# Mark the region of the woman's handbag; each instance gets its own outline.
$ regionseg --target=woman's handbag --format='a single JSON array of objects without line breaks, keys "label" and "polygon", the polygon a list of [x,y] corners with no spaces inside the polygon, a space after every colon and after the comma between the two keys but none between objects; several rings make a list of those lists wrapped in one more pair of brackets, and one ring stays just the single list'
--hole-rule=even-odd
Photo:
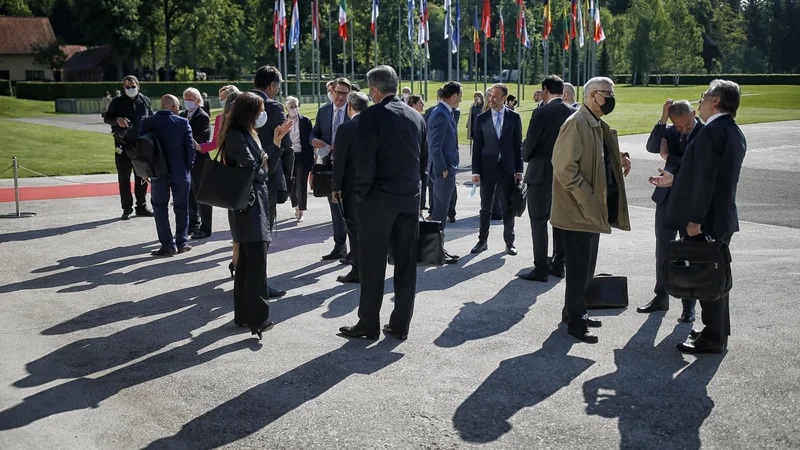
[{"label": "woman's handbag", "polygon": [[224,150],[220,150],[213,160],[207,160],[204,165],[202,177],[196,198],[197,202],[226,209],[237,210],[246,210],[247,208],[255,174],[255,170],[251,167],[225,166],[219,159]]},{"label": "woman's handbag", "polygon": [[706,234],[702,240],[694,239],[674,240],[670,242],[666,262],[660,267],[666,291],[670,295],[678,298],[695,299],[706,301],[715,301],[728,294],[732,286],[731,257],[728,245],[723,242],[714,240]]}]

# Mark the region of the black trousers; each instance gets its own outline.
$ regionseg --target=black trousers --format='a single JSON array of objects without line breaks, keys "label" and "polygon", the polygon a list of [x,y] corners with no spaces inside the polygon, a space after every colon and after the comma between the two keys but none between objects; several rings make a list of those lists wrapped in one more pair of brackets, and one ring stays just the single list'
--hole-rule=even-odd
[{"label": "black trousers", "polygon": [[[703,337],[717,344],[726,344],[730,335],[730,331],[731,327],[730,322],[729,299],[729,294],[716,301],[699,301],[702,309],[701,315],[702,321],[705,327],[702,332]],[[721,236],[715,236],[714,239],[730,244],[731,234]]]},{"label": "black trousers", "polygon": [[202,180],[203,169],[205,162],[211,158],[207,153],[196,152],[196,156],[194,165],[191,171],[192,178],[191,187],[192,192],[189,201],[189,231],[199,230],[207,234],[211,234],[212,228],[212,216],[213,206],[199,203],[195,200]]},{"label": "black trousers", "polygon": [[[133,197],[131,191],[130,177],[133,172],[133,166],[131,160],[124,152],[121,154],[115,152],[115,163],[118,174],[118,180],[121,206],[124,211],[132,211],[134,208]],[[142,178],[138,176],[134,173],[134,191],[136,199],[136,208],[142,208],[147,206],[146,199],[147,185]],[[123,148],[127,147],[127,144],[123,144]]]},{"label": "black trousers", "polygon": [[[333,235],[336,250],[337,249],[346,250],[347,231],[346,228],[345,220],[340,211],[337,203],[333,203],[332,196],[327,196],[327,197],[331,214]],[[352,241],[351,246],[352,248]]]},{"label": "black trousers", "polygon": [[249,242],[247,243],[239,243],[239,257],[236,268],[234,283],[234,323],[239,324],[248,324],[252,332],[256,331],[269,317],[269,305],[260,297],[264,290],[266,280],[267,256],[269,242]]},{"label": "black trousers", "polygon": [[599,233],[581,232],[565,230],[561,230],[562,241],[564,246],[566,261],[565,318],[569,327],[582,332],[587,329],[585,300],[587,285],[594,275],[597,260],[599,243]]},{"label": "black trousers", "polygon": [[[428,184],[428,198],[429,206],[428,210],[431,217],[434,213],[434,176],[430,176]],[[447,215],[445,217],[456,217],[456,206],[458,198],[457,189],[453,189],[452,195],[450,199],[449,204]],[[452,176],[455,181],[455,173],[451,174],[449,172],[448,177],[449,178]],[[457,172],[454,169],[453,172]]]},{"label": "black trousers", "polygon": [[388,324],[398,333],[407,333],[413,313],[417,279],[417,251],[419,235],[419,213],[400,212],[396,206],[397,202],[393,196],[374,191],[358,207],[357,213],[359,274],[360,282],[359,324],[370,334],[377,334],[380,330],[380,312],[384,291],[384,284],[388,253],[390,245],[395,259],[394,278],[395,306]]},{"label": "black trousers", "polygon": [[515,240],[514,231],[514,217],[511,213],[510,205],[511,199],[511,193],[514,188],[514,175],[505,173],[499,161],[494,176],[487,177],[481,176],[480,191],[481,200],[480,219],[479,240],[483,242],[487,241],[490,223],[495,200],[499,200],[502,213],[504,228],[504,240],[507,246],[513,245]]},{"label": "black trousers", "polygon": [[303,211],[307,210],[308,184],[308,179],[311,168],[303,165],[299,158],[295,158],[295,162],[293,170],[293,176],[295,180],[295,184],[290,194],[290,200],[293,207]]},{"label": "black trousers", "polygon": [[[666,261],[670,242],[675,239],[678,234],[677,230],[666,227],[667,219],[667,207],[668,203],[665,201],[656,205],[655,222],[656,248],[656,282],[654,290],[655,295],[661,301],[665,303],[669,301],[660,269]],[[690,299],[682,299],[683,309],[693,309],[696,305],[696,300]]]},{"label": "black trousers", "polygon": [[548,273],[549,266],[560,271],[564,266],[564,249],[562,241],[562,230],[553,227],[553,258],[548,261],[548,232],[547,225],[550,218],[552,199],[552,184],[532,184],[528,184],[526,203],[532,231],[532,236],[534,260],[534,268],[541,273]]},{"label": "black trousers", "polygon": [[358,203],[355,193],[346,193],[342,201],[342,205],[344,210],[344,218],[346,226],[346,230],[350,243],[350,259],[354,269],[357,274],[359,265],[358,262],[359,258],[358,257],[358,226],[357,219]]}]

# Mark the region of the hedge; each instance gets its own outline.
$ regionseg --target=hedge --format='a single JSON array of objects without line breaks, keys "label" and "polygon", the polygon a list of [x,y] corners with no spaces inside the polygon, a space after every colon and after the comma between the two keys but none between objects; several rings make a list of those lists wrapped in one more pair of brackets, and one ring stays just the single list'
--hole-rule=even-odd
[{"label": "hedge", "polygon": [[[16,96],[21,99],[42,100],[50,101],[60,98],[101,98],[106,90],[113,95],[114,91],[122,88],[122,82],[17,82],[16,87]],[[151,98],[171,94],[181,97],[184,90],[189,87],[194,87],[211,96],[216,96],[220,88],[229,84],[235,84],[241,91],[253,90],[252,81],[238,81],[234,82],[224,81],[197,81],[195,82],[140,82],[141,92]],[[312,95],[312,88],[315,81],[301,81],[301,87],[302,95]],[[295,80],[289,80],[287,95],[297,95]],[[361,87],[367,84],[363,81],[356,81]],[[323,92],[326,81],[320,82]]]},{"label": "hedge", "polygon": [[9,80],[0,80],[0,96],[12,96],[12,90],[11,81]]},{"label": "hedge", "polygon": [[[681,74],[679,80],[680,85],[708,85],[713,79],[724,79],[736,82],[741,85],[800,85],[800,74]],[[611,77],[619,84],[631,84],[633,77],[629,74],[624,74]],[[663,74],[661,77],[661,85],[673,85],[672,74]],[[649,75],[649,85],[656,85],[657,78],[656,75]],[[637,78],[637,85],[643,85],[642,75]]]}]

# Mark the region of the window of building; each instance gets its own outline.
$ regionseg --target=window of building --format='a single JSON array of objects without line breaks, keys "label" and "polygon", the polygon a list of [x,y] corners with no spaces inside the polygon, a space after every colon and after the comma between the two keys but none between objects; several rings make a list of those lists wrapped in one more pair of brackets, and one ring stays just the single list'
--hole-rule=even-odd
[{"label": "window of building", "polygon": [[26,70],[25,73],[25,79],[28,81],[44,81],[45,77],[45,72],[41,70]]},{"label": "window of building", "polygon": [[3,80],[10,80],[10,71],[6,70],[0,70],[0,79]]}]

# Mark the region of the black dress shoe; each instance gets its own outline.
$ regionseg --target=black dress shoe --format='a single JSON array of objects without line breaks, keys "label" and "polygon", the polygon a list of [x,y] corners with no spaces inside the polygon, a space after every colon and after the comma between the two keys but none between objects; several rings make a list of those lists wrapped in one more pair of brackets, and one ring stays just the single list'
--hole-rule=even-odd
[{"label": "black dress shoe", "polygon": [[603,321],[594,319],[588,317],[586,318],[587,326],[593,328],[598,328],[602,327],[602,322]]},{"label": "black dress shoe", "polygon": [[357,325],[350,327],[342,327],[339,329],[339,333],[347,337],[358,338],[364,338],[370,340],[378,340],[379,338],[378,334],[370,334]]},{"label": "black dress shoe", "polygon": [[263,297],[271,299],[275,298],[279,298],[285,296],[287,292],[284,290],[277,289],[270,287],[272,286],[267,286],[267,288],[265,294],[267,295],[262,295]]},{"label": "black dress shoe", "polygon": [[719,344],[713,343],[701,336],[693,341],[688,341],[677,345],[677,349],[683,353],[698,354],[712,353],[713,354],[720,354],[724,352],[726,346],[723,344]]},{"label": "black dress shoe", "polygon": [[137,217],[153,217],[154,215],[153,211],[150,209],[146,207],[137,207],[135,211]]},{"label": "black dress shoe", "polygon": [[455,223],[456,221],[456,220],[455,216],[449,216],[448,221],[451,223]]},{"label": "black dress shoe", "polygon": [[202,239],[209,238],[210,234],[200,230],[199,230],[191,234],[191,239],[197,240]]},{"label": "black dress shoe", "polygon": [[682,323],[692,323],[696,320],[696,316],[695,311],[692,307],[692,309],[684,309],[678,321]]},{"label": "black dress shoe", "polygon": [[122,220],[129,220],[131,215],[133,211],[131,210],[124,210],[120,218]]},{"label": "black dress shoe", "polygon": [[156,250],[151,252],[152,257],[153,256],[174,256],[177,252],[176,248],[175,247],[167,246],[163,246]]},{"label": "black dress shoe", "polygon": [[351,270],[348,274],[341,276],[337,276],[337,281],[344,283],[359,283],[359,278],[358,274],[355,270]]},{"label": "black dress shoe", "polygon": [[352,260],[347,257],[346,257],[339,260],[339,263],[343,265],[348,265],[352,266],[353,264]]},{"label": "black dress shoe", "polygon": [[488,246],[487,242],[481,241],[480,241],[472,248],[471,253],[474,254],[480,253],[487,250]]},{"label": "black dress shoe", "polygon": [[507,245],[507,254],[511,256],[515,256],[518,255],[518,252],[514,245]]},{"label": "black dress shoe", "polygon": [[261,340],[263,336],[261,334],[273,328],[275,324],[272,322],[268,320],[267,320],[257,329],[259,330],[250,333],[253,335],[257,335],[259,340]]},{"label": "black dress shoe", "polygon": [[690,329],[689,335],[690,339],[695,339],[699,338],[702,333],[702,330],[700,330],[692,329],[691,331]]},{"label": "black dress shoe", "polygon": [[644,305],[637,308],[637,312],[642,313],[649,313],[662,310],[665,311],[669,310],[669,303],[668,299],[663,299],[656,297],[648,303]]},{"label": "black dress shoe", "polygon": [[588,343],[598,343],[599,339],[597,335],[588,330],[579,330],[568,327],[568,333],[581,341]]},{"label": "black dress shoe", "polygon": [[232,261],[230,264],[229,262],[228,270],[230,271],[231,279],[234,279],[235,271],[235,266]]},{"label": "black dress shoe", "polygon": [[395,331],[391,326],[387,324],[383,327],[383,331],[388,334],[389,334],[402,341],[406,341],[408,337],[407,333],[400,333]]},{"label": "black dress shoe", "polygon": [[185,244],[177,248],[177,253],[185,253],[192,250],[192,248],[190,245],[186,244]]},{"label": "black dress shoe", "polygon": [[557,269],[552,266],[551,265],[548,269],[548,273],[553,276],[557,278],[562,279],[565,277],[565,271],[563,268],[559,269]]},{"label": "black dress shoe", "polygon": [[521,274],[519,277],[525,280],[541,282],[548,282],[548,274],[539,272],[535,269],[534,269],[526,273]]},{"label": "black dress shoe", "polygon": [[446,249],[444,251],[445,255],[445,259],[444,263],[447,264],[454,264],[458,262],[460,258],[460,256],[449,253]]},{"label": "black dress shoe", "polygon": [[343,250],[335,248],[334,249],[331,253],[330,253],[324,256],[322,256],[322,260],[337,260],[345,258],[347,256],[347,252]]}]

